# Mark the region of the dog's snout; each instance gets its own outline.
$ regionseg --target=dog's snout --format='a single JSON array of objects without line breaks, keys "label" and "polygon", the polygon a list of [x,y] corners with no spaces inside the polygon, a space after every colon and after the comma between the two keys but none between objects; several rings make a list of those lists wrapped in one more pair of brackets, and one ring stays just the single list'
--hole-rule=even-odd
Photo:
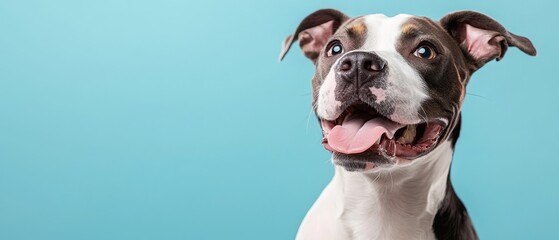
[{"label": "dog's snout", "polygon": [[341,58],[337,67],[337,74],[346,81],[360,85],[361,85],[369,81],[372,81],[380,76],[385,72],[386,66],[386,61],[376,54],[371,52],[352,52],[345,55]]}]

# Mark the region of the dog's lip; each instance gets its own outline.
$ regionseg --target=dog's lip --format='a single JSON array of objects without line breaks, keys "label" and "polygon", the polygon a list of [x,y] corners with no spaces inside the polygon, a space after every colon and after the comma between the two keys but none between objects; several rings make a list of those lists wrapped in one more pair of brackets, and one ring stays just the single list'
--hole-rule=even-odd
[{"label": "dog's lip", "polygon": [[440,138],[445,128],[444,122],[439,120],[420,123],[425,125],[425,129],[421,138],[417,143],[407,144],[402,144],[397,141],[393,140],[396,145],[396,151],[395,156],[406,159],[411,160],[415,159],[424,155],[428,153],[438,145],[440,141]]},{"label": "dog's lip", "polygon": [[[401,125],[397,131],[408,131],[406,128],[410,127],[417,128],[421,126],[423,131],[416,138],[414,142],[410,142],[404,143],[400,142],[402,136],[391,136],[387,133],[382,135],[376,143],[372,144],[369,148],[363,151],[370,152],[374,152],[388,158],[399,158],[408,160],[412,160],[422,156],[428,153],[438,145],[442,134],[446,128],[448,122],[443,118],[439,118],[420,121],[416,124],[403,124],[395,122],[377,113],[373,108],[373,112],[368,114],[373,118],[383,118],[388,121]],[[322,143],[327,150],[341,154],[345,154],[349,156],[362,153],[360,152],[353,152],[345,153],[337,151],[328,142],[328,137],[333,128],[342,123],[347,116],[347,111],[345,111],[335,120],[330,120],[320,119],[323,135]]]},{"label": "dog's lip", "polygon": [[[409,160],[414,160],[427,154],[437,146],[440,142],[442,134],[446,128],[444,121],[434,120],[436,121],[419,123],[422,124],[430,125],[431,134],[430,137],[416,144],[403,144],[394,139],[389,138],[385,135],[382,136],[378,143],[374,144],[369,148],[364,152],[373,152],[386,158],[395,158]],[[328,132],[323,131],[322,145],[331,152],[335,152],[339,154],[350,155],[357,155],[362,153],[349,154],[341,153],[332,148],[328,142]],[[328,124],[329,125],[334,124],[330,121],[322,120],[323,124],[322,125]],[[409,125],[405,125],[404,129]]]}]

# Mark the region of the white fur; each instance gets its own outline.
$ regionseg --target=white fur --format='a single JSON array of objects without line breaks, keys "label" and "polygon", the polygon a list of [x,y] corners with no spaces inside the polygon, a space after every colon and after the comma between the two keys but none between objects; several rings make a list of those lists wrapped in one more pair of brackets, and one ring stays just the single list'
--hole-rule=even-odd
[{"label": "white fur", "polygon": [[414,160],[405,164],[393,166],[388,169],[374,169],[367,172],[349,172],[337,165],[334,177],[308,212],[299,229],[296,239],[301,240],[315,239],[326,240],[358,239],[377,240],[383,239],[398,240],[407,240],[411,239],[430,240],[435,238],[432,228],[432,222],[439,206],[444,197],[448,173],[453,152],[450,141],[445,141],[426,156]]},{"label": "white fur", "polygon": [[[336,100],[335,97],[336,82],[334,68],[331,68],[329,72],[325,78],[319,90],[317,101],[317,115],[321,118],[327,120],[333,121],[340,115],[343,110],[341,107],[341,102]],[[338,60],[333,66],[337,65]]]}]

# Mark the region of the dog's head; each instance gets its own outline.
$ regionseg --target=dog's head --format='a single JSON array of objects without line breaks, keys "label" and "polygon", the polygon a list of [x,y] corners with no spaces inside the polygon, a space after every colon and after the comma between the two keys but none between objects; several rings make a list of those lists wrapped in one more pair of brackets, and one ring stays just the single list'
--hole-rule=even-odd
[{"label": "dog's head", "polygon": [[453,140],[457,135],[461,106],[465,96],[466,86],[472,73],[493,59],[501,60],[509,46],[515,46],[527,54],[535,56],[536,50],[528,39],[508,32],[500,23],[480,13],[468,11],[455,12],[447,15],[437,22],[428,18],[408,15],[389,17],[379,14],[351,18],[336,10],[322,9],[309,15],[299,25],[294,34],[285,39],[280,59],[284,57],[293,42],[298,40],[303,53],[316,65],[316,72],[312,80],[313,108],[321,124],[324,136],[323,145],[334,154],[334,163],[350,170],[366,170],[382,166],[383,168],[409,164],[415,159],[428,155],[445,141]]}]

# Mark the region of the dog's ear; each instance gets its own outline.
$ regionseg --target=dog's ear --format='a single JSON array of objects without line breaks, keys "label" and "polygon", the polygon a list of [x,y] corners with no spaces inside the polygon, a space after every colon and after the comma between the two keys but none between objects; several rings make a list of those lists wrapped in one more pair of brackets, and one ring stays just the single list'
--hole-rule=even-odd
[{"label": "dog's ear", "polygon": [[320,52],[326,43],[330,36],[332,36],[342,23],[349,19],[349,17],[339,11],[332,9],[321,9],[311,14],[302,20],[295,32],[284,40],[279,59],[282,60],[294,42],[298,40],[301,48],[305,56],[311,60],[315,64]]},{"label": "dog's ear", "polygon": [[536,56],[536,50],[529,39],[509,32],[499,23],[486,15],[477,12],[469,11],[458,11],[445,16],[439,21],[443,28],[457,41],[465,55],[469,58],[473,66],[474,71],[478,69],[488,62],[494,59],[499,60],[503,58],[508,46],[515,46],[525,53],[532,56]]}]

